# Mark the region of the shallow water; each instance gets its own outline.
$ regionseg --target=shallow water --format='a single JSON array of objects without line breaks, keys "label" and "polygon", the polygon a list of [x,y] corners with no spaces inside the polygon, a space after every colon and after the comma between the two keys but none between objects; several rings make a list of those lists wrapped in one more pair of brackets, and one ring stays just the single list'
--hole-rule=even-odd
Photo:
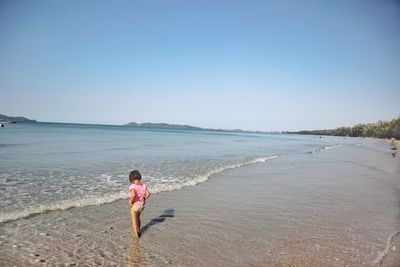
[{"label": "shallow water", "polygon": [[2,128],[0,132],[0,223],[47,211],[81,206],[98,205],[127,197],[128,173],[133,169],[141,170],[149,186],[156,192],[176,190],[188,186],[192,186],[205,181],[213,174],[229,169],[270,159],[273,156],[314,152],[343,143],[355,142],[338,138],[319,138],[304,136],[274,135],[200,131],[151,129],[116,126],[47,123],[21,123]]}]

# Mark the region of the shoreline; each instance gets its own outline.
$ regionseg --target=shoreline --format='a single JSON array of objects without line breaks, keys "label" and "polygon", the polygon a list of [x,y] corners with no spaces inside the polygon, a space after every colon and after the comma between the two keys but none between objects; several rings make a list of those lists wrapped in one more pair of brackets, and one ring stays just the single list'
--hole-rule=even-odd
[{"label": "shoreline", "polygon": [[214,175],[205,183],[175,191],[158,193],[152,196],[142,216],[143,237],[137,242],[133,241],[127,203],[123,200],[97,206],[90,206],[50,212],[0,225],[2,249],[5,253],[0,257],[0,265],[65,264],[111,265],[146,266],[172,265],[177,266],[328,266],[355,266],[372,264],[385,251],[391,252],[381,260],[383,266],[396,266],[398,253],[387,247],[387,239],[397,230],[398,222],[397,190],[392,191],[394,186],[399,189],[398,177],[385,169],[386,163],[399,159],[391,159],[386,152],[372,151],[373,158],[361,147],[337,147],[312,154],[303,154],[299,159],[292,155],[265,162],[228,170]]}]

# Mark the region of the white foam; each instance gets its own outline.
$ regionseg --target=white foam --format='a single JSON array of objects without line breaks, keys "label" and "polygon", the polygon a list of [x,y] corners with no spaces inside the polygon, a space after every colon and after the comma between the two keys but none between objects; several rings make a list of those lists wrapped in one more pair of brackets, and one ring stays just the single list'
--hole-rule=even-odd
[{"label": "white foam", "polygon": [[112,180],[113,175],[111,174],[101,174],[100,176],[106,183],[114,185],[117,184],[116,181]]},{"label": "white foam", "polygon": [[388,238],[385,250],[382,251],[374,261],[373,264],[373,266],[380,266],[385,257],[392,252],[395,251],[395,246],[393,245],[393,241],[399,234],[400,236],[400,231],[397,231],[394,233]]},{"label": "white foam", "polygon": [[[58,210],[63,210],[76,207],[99,205],[113,202],[117,200],[129,198],[129,192],[126,190],[122,190],[118,192],[105,193],[101,196],[95,196],[77,199],[61,200],[38,205],[24,209],[21,211],[12,212],[4,214],[0,214],[0,223],[11,221],[46,212]],[[174,183],[154,185],[151,189],[152,193],[157,193],[161,192],[178,190],[188,186],[193,186],[206,181],[213,175],[220,173],[227,170],[241,167],[246,165],[265,162],[277,158],[277,154],[272,156],[261,157],[235,164],[220,167],[200,175],[195,176],[193,179],[180,183]],[[105,179],[109,178],[108,175],[102,175]]]},{"label": "white foam", "polygon": [[75,207],[81,207],[85,206],[98,205],[108,203],[115,201],[119,199],[124,199],[129,197],[129,193],[125,190],[120,192],[106,193],[100,197],[91,197],[75,199],[65,200],[60,200],[52,202],[45,204],[41,204],[16,212],[12,212],[5,214],[0,214],[0,223],[15,220],[37,214],[58,210],[63,210]]},{"label": "white foam", "polygon": [[322,147],[313,151],[308,152],[308,153],[313,154],[320,152],[324,150],[326,150],[340,146],[338,143],[337,145],[325,146]]},{"label": "white foam", "polygon": [[329,149],[340,146],[341,145],[336,144],[338,145],[324,146],[323,149],[327,149],[325,150]]}]

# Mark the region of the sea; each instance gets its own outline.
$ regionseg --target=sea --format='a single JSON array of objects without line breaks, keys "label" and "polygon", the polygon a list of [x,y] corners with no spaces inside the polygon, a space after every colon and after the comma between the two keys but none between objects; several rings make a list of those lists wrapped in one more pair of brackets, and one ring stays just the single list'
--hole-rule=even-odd
[{"label": "sea", "polygon": [[176,190],[206,181],[212,175],[226,170],[273,159],[280,156],[299,153],[312,153],[322,149],[326,149],[350,142],[339,138],[323,138],[295,135],[250,133],[198,130],[144,128],[123,126],[53,123],[18,123],[2,128],[0,132],[0,223],[54,210],[93,205],[99,205],[128,197],[127,187],[129,183],[128,176],[131,170],[139,170],[154,193]]},{"label": "sea", "polygon": [[[180,266],[397,266],[400,258],[395,247],[400,245],[400,167],[396,148],[386,140],[360,138],[181,129],[150,128],[125,126],[54,123],[16,123],[0,128],[0,258],[0,265],[9,266],[47,265],[54,266]],[[153,194],[142,217],[144,234],[139,243],[131,243],[131,227],[127,200],[129,196],[129,172],[138,169]]]}]

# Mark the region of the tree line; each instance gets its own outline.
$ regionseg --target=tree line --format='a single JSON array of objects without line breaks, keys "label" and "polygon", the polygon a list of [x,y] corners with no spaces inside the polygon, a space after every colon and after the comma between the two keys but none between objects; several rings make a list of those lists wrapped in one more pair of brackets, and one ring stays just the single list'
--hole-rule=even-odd
[{"label": "tree line", "polygon": [[342,127],[334,129],[323,130],[301,131],[294,133],[301,134],[324,135],[340,136],[363,137],[388,138],[400,139],[400,115],[399,117],[390,121],[378,121],[377,123],[359,124],[352,127]]}]

